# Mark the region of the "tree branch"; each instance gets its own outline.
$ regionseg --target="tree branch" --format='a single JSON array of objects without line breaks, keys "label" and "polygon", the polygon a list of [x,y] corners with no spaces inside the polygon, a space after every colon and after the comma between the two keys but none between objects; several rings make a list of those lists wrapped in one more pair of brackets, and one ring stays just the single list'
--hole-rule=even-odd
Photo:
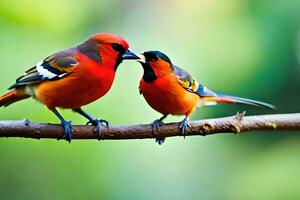
[{"label": "tree branch", "polygon": [[[233,133],[238,134],[244,132],[258,130],[270,130],[274,131],[285,130],[300,130],[300,113],[288,114],[259,115],[257,116],[244,116],[244,113],[238,113],[237,115],[229,117],[194,121],[190,122],[191,127],[189,129],[187,136],[194,135],[200,135],[204,136],[219,133]],[[109,131],[106,127],[101,130],[101,137],[93,133],[93,126],[73,125],[74,130],[73,139],[140,139],[160,137],[166,137],[181,136],[180,130],[178,128],[178,123],[170,123],[162,126],[157,134],[153,134],[150,125],[109,126]],[[63,133],[62,125],[30,122],[26,120],[23,121],[0,121],[0,137],[15,137],[34,138],[38,139],[43,138],[60,138]]]}]

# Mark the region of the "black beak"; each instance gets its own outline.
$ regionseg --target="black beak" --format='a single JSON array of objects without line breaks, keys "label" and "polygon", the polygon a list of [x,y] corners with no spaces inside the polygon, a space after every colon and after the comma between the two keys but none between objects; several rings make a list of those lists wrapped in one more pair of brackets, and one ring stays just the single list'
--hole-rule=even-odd
[{"label": "black beak", "polygon": [[122,59],[125,60],[135,60],[140,59],[136,54],[129,50],[128,50],[122,55]]}]

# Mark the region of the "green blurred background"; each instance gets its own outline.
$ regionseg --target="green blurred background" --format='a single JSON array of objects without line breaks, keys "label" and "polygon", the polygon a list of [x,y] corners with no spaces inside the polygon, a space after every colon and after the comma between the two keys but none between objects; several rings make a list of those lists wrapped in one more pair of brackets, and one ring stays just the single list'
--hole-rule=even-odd
[{"label": "green blurred background", "polygon": [[[135,52],[152,49],[166,52],[174,63],[188,70],[202,83],[214,90],[273,103],[279,108],[275,112],[243,106],[231,105],[222,105],[198,109],[191,119],[197,119],[233,115],[239,110],[247,110],[247,114],[300,112],[300,65],[300,0],[198,0],[184,1],[168,0],[164,1],[154,0],[150,1],[134,0],[130,1],[114,0],[107,1],[101,0],[86,1],[56,0],[49,1],[33,0],[1,0],[0,8],[0,94],[4,93],[17,77],[44,57],[56,51],[76,45],[95,33],[100,32],[116,33],[126,38]],[[70,144],[64,141],[20,139],[0,139],[0,199],[7,199],[143,199],[245,199],[300,199],[300,137],[293,132],[257,133],[237,136],[227,134],[205,137],[170,138],[161,146],[155,144],[154,140],[110,141],[74,141]],[[113,124],[127,124],[148,123],[161,116],[148,106],[138,92],[138,83],[142,73],[141,67],[135,62],[123,62],[119,68],[112,90],[102,99],[84,108],[92,115],[105,118]],[[18,120],[27,118],[33,121],[58,123],[58,119],[42,105],[29,99],[1,109],[0,120]],[[65,110],[61,113],[75,124],[84,124],[86,120],[70,111]],[[179,121],[181,117],[169,117],[167,121]]]}]

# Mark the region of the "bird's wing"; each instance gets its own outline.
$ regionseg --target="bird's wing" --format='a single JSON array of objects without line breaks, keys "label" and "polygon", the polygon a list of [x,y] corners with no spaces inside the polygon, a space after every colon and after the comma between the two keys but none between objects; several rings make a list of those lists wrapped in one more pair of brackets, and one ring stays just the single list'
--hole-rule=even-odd
[{"label": "bird's wing", "polygon": [[197,106],[208,105],[214,105],[218,103],[235,103],[246,104],[256,106],[263,107],[271,109],[275,109],[276,107],[270,104],[255,100],[244,98],[233,96],[217,93],[214,92],[210,90],[204,86],[200,84],[194,79],[192,77],[189,73],[180,68],[176,66],[173,66],[173,70],[177,77],[179,82],[183,88],[184,88],[188,91],[196,94],[203,98],[198,102]]},{"label": "bird's wing", "polygon": [[20,77],[15,81],[17,82],[8,89],[12,89],[23,85],[32,84],[38,83],[45,80],[55,80],[59,79],[72,71],[78,64],[78,62],[74,56],[77,50],[73,49],[69,49],[67,50],[61,51],[54,54],[48,57],[44,60],[40,62],[36,65],[25,72],[25,74]]},{"label": "bird's wing", "polygon": [[183,88],[190,92],[198,94],[201,97],[214,97],[218,95],[204,86],[200,84],[186,71],[176,66],[173,66],[173,71],[176,76],[177,76],[178,80],[178,81]]}]

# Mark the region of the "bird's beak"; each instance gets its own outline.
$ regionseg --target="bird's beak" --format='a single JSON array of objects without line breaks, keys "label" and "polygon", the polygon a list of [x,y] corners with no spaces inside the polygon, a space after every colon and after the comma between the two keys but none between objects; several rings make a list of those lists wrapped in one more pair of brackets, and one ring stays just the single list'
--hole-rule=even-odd
[{"label": "bird's beak", "polygon": [[139,59],[135,60],[141,63],[146,63],[146,59],[144,55],[142,54],[140,54],[138,55]]},{"label": "bird's beak", "polygon": [[140,59],[136,54],[129,50],[128,50],[122,55],[122,59],[125,60],[135,60]]}]

